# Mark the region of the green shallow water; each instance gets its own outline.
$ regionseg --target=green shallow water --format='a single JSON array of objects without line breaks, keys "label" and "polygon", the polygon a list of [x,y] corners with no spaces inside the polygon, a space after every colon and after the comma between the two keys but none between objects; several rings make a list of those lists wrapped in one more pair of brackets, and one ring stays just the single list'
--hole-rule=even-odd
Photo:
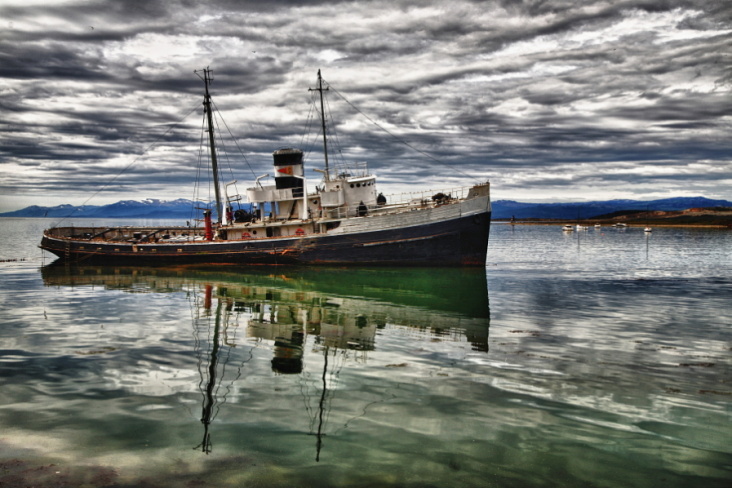
[{"label": "green shallow water", "polygon": [[662,229],[647,237],[639,229],[603,229],[565,235],[556,227],[494,225],[485,270],[312,268],[175,269],[55,267],[35,249],[43,220],[3,219],[2,250],[0,276],[0,486],[297,486],[694,487],[728,486],[732,476],[730,356],[732,352],[732,232]]}]

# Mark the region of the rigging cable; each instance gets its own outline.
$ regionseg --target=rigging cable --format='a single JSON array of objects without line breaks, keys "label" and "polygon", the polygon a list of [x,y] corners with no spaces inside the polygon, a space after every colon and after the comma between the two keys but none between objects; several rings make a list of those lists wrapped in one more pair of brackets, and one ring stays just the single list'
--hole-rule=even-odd
[{"label": "rigging cable", "polygon": [[[359,109],[348,100],[337,90],[328,83],[328,87],[350,106],[376,126],[388,134],[401,143],[415,151],[440,164],[445,164],[444,162],[439,160],[427,153],[416,148],[404,140],[400,138],[379,124]],[[456,167],[453,167],[452,170],[477,181],[475,177],[467,174],[461,171]]]},{"label": "rigging cable", "polygon": [[[226,125],[224,119],[220,116],[220,112],[216,109],[219,116],[218,117],[214,116],[213,120],[216,125],[218,138],[219,142],[217,146],[217,150],[219,157],[223,155],[229,172],[231,181],[233,181],[235,190],[238,197],[238,189],[236,185],[232,168],[231,160],[229,156],[229,153],[226,149],[225,141],[221,135],[221,132],[219,124],[219,118]],[[230,203],[229,196],[227,191],[228,185],[224,184],[225,189],[224,194],[225,201],[224,204],[224,211],[230,208]],[[229,130],[229,133],[236,144],[236,141]],[[238,203],[239,209],[242,206]],[[242,155],[247,163],[246,159],[243,154]],[[220,173],[222,172],[220,168]]]},{"label": "rigging cable", "polygon": [[[200,198],[200,186],[203,161],[203,148],[206,147],[205,140],[205,129],[206,119],[204,115],[201,126],[201,132],[199,148],[198,164],[194,183],[192,199],[193,205],[190,211],[190,221],[194,222],[194,227],[197,228],[195,224],[198,221],[197,214],[195,207],[197,201],[198,202]],[[209,191],[209,203],[210,201],[210,189]]]},{"label": "rigging cable", "polygon": [[[333,121],[332,115],[328,116],[330,124],[326,124],[326,127],[330,127],[333,135],[332,139],[334,142],[336,153],[334,158],[336,162],[335,166],[337,166],[339,161],[342,168],[347,170],[349,169],[341,151],[341,146],[337,131],[336,130],[336,125]],[[327,107],[327,113],[332,114],[332,112],[330,108],[330,103],[326,97],[325,100]]]},{"label": "rigging cable", "polygon": [[[318,131],[314,134],[311,132],[313,124],[315,123],[315,114],[320,112],[317,110],[314,92],[311,92],[311,100],[310,107],[306,124],[306,132],[303,136],[303,142],[301,142],[301,147],[306,147],[307,151],[304,155],[307,159],[314,150],[315,150],[316,142],[321,135],[321,131],[320,124],[318,124]],[[311,134],[313,139],[308,138]],[[302,143],[306,141],[306,146]]]},{"label": "rigging cable", "polygon": [[[244,161],[252,174],[253,178],[256,180],[256,174],[254,171],[252,166],[237,141],[232,132],[212,98],[209,99],[215,110],[214,115],[218,114],[218,117],[214,117],[214,118],[218,127],[218,120],[220,119],[238,150]],[[231,180],[235,181],[231,163],[227,152],[225,154]],[[223,139],[220,135],[222,131],[218,131],[222,147],[224,148]],[[238,188],[235,183],[234,188],[238,196],[239,194]],[[228,193],[226,196],[227,201],[226,206],[228,207],[230,202],[228,200]],[[240,209],[241,209],[240,199],[237,204]]]},{"label": "rigging cable", "polygon": [[221,117],[220,112],[212,98],[211,102],[213,105],[216,113],[218,113],[220,118],[227,130],[233,141],[250,170],[254,178],[256,178],[256,175],[252,167],[238,143],[236,139],[233,135],[225,120]]},{"label": "rigging cable", "polygon": [[[128,170],[138,161],[162,139],[166,136],[175,128],[180,124],[192,113],[198,108],[198,104],[184,116],[174,124],[172,125],[161,135],[153,142],[138,156],[109,181],[106,183],[98,190],[86,199],[81,205],[82,208],[84,206],[90,201],[107,188]],[[61,223],[70,218],[72,214],[76,209],[75,209],[70,213],[59,221],[53,225],[57,226]]]},{"label": "rigging cable", "polygon": [[[195,218],[195,202],[199,201],[202,197],[201,183],[203,179],[201,175],[204,162],[203,152],[205,147],[206,155],[205,161],[211,161],[210,147],[206,141],[206,130],[207,118],[204,110],[202,118],[202,123],[201,136],[199,148],[199,154],[198,165],[195,184],[194,187],[194,196],[193,200],[194,204],[191,209],[192,220],[200,220]],[[212,181],[211,174],[209,173],[208,186],[208,194],[205,202],[201,202],[204,206],[205,209],[211,210],[211,203],[214,199],[212,195]]]},{"label": "rigging cable", "polygon": [[[312,125],[315,119],[313,114],[314,110],[314,103],[310,103],[309,112],[307,116],[306,123],[306,129],[301,138],[299,147],[304,148],[309,148],[306,154],[307,158],[312,150],[312,143],[306,139],[310,133]],[[312,94],[311,96],[311,102],[312,100]]]}]

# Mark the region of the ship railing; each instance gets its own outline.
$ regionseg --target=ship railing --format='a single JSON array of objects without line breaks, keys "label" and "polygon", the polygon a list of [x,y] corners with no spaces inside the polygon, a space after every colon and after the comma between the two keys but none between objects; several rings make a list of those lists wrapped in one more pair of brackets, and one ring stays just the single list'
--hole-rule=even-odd
[{"label": "ship railing", "polygon": [[155,238],[162,242],[177,241],[200,240],[204,234],[203,228],[194,227],[171,226],[156,228],[152,231],[148,228],[142,228],[134,226],[106,227],[89,227],[72,226],[68,227],[59,227],[47,229],[44,234],[51,237],[72,240],[81,240],[105,242],[147,242]]},{"label": "ship railing", "polygon": [[339,178],[364,177],[369,176],[368,166],[367,162],[357,162],[353,163],[337,163],[334,168],[330,169],[329,176]]},{"label": "ship railing", "polygon": [[[417,192],[409,192],[386,195],[387,203],[383,205],[366,205],[367,210],[366,215],[381,215],[393,213],[397,213],[420,208],[432,207],[453,202],[467,197],[469,190],[473,187],[455,187],[455,188],[436,190],[428,190]],[[340,207],[329,210],[329,217],[334,218],[344,218],[357,216],[359,211],[358,206],[350,206],[346,204]]]},{"label": "ship railing", "polygon": [[387,205],[412,204],[419,204],[423,202],[434,202],[436,197],[441,194],[447,197],[448,200],[462,199],[467,197],[469,190],[473,187],[454,187],[446,189],[427,190],[416,192],[408,192],[385,195],[387,201]]}]

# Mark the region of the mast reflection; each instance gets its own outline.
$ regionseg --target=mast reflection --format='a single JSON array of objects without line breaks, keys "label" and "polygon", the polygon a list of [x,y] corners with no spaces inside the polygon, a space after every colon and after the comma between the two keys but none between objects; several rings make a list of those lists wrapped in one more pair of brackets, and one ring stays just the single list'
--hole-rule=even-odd
[{"label": "mast reflection", "polygon": [[[239,327],[236,322],[231,324],[229,320],[232,314],[234,301],[223,297],[217,298],[216,307],[212,312],[214,286],[206,283],[203,287],[203,293],[202,307],[198,306],[198,297],[194,294],[194,330],[195,348],[198,361],[199,380],[198,388],[202,396],[201,411],[201,422],[204,427],[204,434],[201,442],[196,448],[209,455],[212,451],[212,444],[209,428],[216,416],[221,405],[226,402],[226,394],[231,390],[231,384],[240,377],[242,364],[251,359],[251,355],[237,367],[237,374],[232,378],[225,377],[229,360],[231,356],[231,348],[236,346],[235,337],[229,336],[229,329]],[[218,388],[224,380],[230,384],[223,395],[218,395]]]},{"label": "mast reflection", "polygon": [[[220,316],[221,302],[219,302],[215,314],[215,322],[212,341],[212,348],[209,357],[210,358],[207,370],[208,374],[208,380],[206,383],[205,391],[202,391],[204,400],[202,406],[202,410],[201,421],[204,426],[204,435],[201,444],[197,447],[207,454],[211,452],[212,446],[209,431],[209,426],[212,420],[212,416],[213,408],[215,403],[214,392],[216,381],[216,372],[218,360],[219,347]],[[205,292],[204,309],[210,312],[211,304],[212,285],[205,285]],[[200,368],[200,361],[199,363],[199,371],[202,381],[198,385],[200,390],[204,379],[204,373]]]}]

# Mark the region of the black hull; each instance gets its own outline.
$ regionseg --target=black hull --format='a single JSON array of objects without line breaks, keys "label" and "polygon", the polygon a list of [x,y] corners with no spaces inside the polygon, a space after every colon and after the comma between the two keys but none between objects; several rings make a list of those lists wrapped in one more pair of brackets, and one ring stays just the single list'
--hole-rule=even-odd
[{"label": "black hull", "polygon": [[58,238],[45,234],[40,247],[58,256],[61,260],[77,264],[106,265],[160,266],[214,264],[261,265],[342,265],[347,264],[401,266],[485,266],[486,255],[490,224],[490,211],[459,218],[404,228],[344,234],[330,234],[291,238],[253,239],[234,241],[193,242],[189,241],[137,244],[79,239]]}]

